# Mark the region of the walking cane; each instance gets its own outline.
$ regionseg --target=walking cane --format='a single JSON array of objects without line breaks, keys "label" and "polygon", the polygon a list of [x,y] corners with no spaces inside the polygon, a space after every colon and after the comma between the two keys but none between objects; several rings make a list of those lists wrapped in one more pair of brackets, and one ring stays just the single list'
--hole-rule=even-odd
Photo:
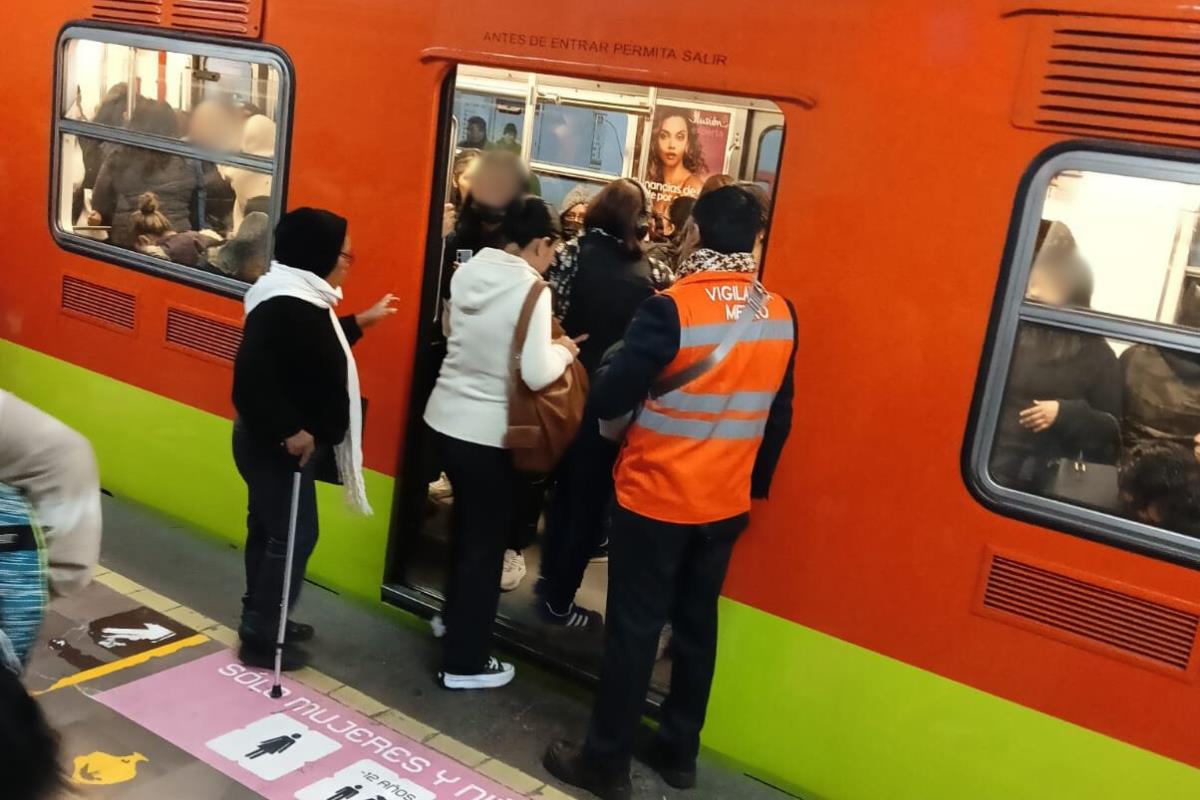
[{"label": "walking cane", "polygon": [[289,610],[290,591],[298,512],[300,490],[302,473],[298,470],[294,472],[290,509],[290,512],[280,616],[275,653],[274,670],[274,681],[270,694],[274,700],[282,697],[281,679],[283,650],[285,645],[286,629]]}]

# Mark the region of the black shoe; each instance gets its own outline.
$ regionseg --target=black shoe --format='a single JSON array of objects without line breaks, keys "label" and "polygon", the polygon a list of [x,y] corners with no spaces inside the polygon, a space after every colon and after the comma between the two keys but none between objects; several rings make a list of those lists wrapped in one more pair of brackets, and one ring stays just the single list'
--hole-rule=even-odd
[{"label": "black shoe", "polygon": [[315,630],[313,626],[303,623],[288,620],[285,630],[285,641],[297,643],[309,641],[315,637]]},{"label": "black shoe", "polygon": [[[275,648],[262,646],[248,642],[243,641],[239,649],[238,656],[243,665],[264,669],[273,670],[275,665]],[[285,644],[282,654],[281,670],[285,672],[295,671],[304,668],[307,664],[308,658],[307,653],[297,647]]]},{"label": "black shoe", "polygon": [[549,746],[543,760],[543,765],[550,774],[564,783],[587,790],[603,800],[632,800],[632,783],[627,769],[624,773],[607,771],[589,761],[580,747],[565,741],[559,741]]},{"label": "black shoe", "polygon": [[598,612],[580,607],[572,603],[564,613],[557,612],[547,600],[539,599],[536,605],[539,618],[544,624],[580,632],[592,632],[603,628],[603,616]]},{"label": "black shoe", "polygon": [[694,788],[697,782],[697,771],[695,761],[681,759],[673,753],[665,741],[657,736],[646,737],[645,744],[635,750],[635,757],[658,774],[664,782],[673,788],[682,790]]}]

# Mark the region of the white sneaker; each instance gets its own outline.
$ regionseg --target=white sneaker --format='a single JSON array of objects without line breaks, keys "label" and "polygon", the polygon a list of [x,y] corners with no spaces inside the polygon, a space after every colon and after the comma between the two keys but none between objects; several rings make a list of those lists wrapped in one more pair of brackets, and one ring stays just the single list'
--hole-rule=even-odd
[{"label": "white sneaker", "polygon": [[505,552],[500,584],[501,590],[507,592],[516,589],[521,583],[527,572],[526,564],[523,554],[509,548]]},{"label": "white sneaker", "polygon": [[443,638],[446,633],[446,628],[442,614],[435,614],[430,621],[430,625],[433,637],[438,639]]},{"label": "white sneaker", "polygon": [[501,661],[491,656],[483,671],[477,674],[461,675],[442,672],[438,675],[443,688],[456,690],[497,688],[505,686],[515,678],[515,667],[511,664]]},{"label": "white sneaker", "polygon": [[444,503],[453,499],[453,488],[448,478],[445,473],[441,473],[439,479],[429,484],[428,489],[428,495],[431,500]]}]

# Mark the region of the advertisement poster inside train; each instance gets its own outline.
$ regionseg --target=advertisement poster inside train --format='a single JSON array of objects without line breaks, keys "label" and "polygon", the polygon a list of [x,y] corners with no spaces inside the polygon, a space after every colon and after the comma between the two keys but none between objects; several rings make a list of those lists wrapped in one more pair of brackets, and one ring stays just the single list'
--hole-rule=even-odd
[{"label": "advertisement poster inside train", "polygon": [[645,182],[652,195],[655,213],[666,213],[674,199],[680,196],[696,198],[709,175],[724,173],[732,119],[732,113],[691,107],[659,104],[654,115]]}]

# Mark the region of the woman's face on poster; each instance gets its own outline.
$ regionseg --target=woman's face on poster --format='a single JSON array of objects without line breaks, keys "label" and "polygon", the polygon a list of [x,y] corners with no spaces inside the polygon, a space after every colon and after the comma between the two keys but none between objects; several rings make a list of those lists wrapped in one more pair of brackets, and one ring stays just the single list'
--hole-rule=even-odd
[{"label": "woman's face on poster", "polygon": [[664,118],[660,124],[657,134],[657,145],[660,158],[664,166],[673,167],[681,162],[688,148],[688,130],[685,117],[673,115]]}]

